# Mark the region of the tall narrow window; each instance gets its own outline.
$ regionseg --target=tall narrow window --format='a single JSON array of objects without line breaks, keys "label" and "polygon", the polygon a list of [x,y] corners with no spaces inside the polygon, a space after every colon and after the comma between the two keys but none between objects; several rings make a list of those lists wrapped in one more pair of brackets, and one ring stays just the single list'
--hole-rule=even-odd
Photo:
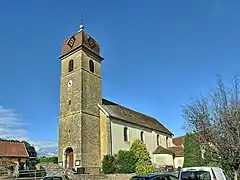
[{"label": "tall narrow window", "polygon": [[71,60],[69,61],[68,70],[69,72],[73,71],[74,65],[74,64],[73,60]]},{"label": "tall narrow window", "polygon": [[168,137],[166,137],[166,148],[168,148]]},{"label": "tall narrow window", "polygon": [[159,146],[159,133],[157,136],[157,146]]},{"label": "tall narrow window", "polygon": [[89,69],[93,74],[94,72],[94,63],[91,59],[89,62]]},{"label": "tall narrow window", "polygon": [[144,133],[145,132],[141,131],[140,136],[142,142],[144,142],[144,136],[143,138]]},{"label": "tall narrow window", "polygon": [[128,128],[126,127],[124,127],[124,141],[128,141]]}]

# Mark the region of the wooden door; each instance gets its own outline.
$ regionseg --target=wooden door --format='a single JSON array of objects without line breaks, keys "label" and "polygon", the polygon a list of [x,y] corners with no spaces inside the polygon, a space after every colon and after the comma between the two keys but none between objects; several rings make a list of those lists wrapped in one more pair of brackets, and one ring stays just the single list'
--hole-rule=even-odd
[{"label": "wooden door", "polygon": [[68,156],[69,161],[68,164],[69,164],[68,168],[71,169],[73,168],[73,162],[74,164],[73,159],[73,152],[70,152]]}]

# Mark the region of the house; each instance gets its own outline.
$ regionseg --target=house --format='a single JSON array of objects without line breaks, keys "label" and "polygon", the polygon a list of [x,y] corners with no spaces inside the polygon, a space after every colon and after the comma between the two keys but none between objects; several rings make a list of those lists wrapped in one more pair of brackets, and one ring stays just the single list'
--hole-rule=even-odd
[{"label": "house", "polygon": [[129,150],[132,143],[135,139],[139,139],[144,142],[150,154],[153,163],[157,165],[165,165],[174,166],[173,157],[173,152],[170,153],[172,154],[169,158],[165,158],[170,154],[164,153],[162,158],[158,159],[158,151],[156,151],[159,147],[167,152],[172,145],[173,147],[172,140],[173,133],[167,129],[164,125],[154,118],[128,108],[105,99],[102,100],[102,105],[99,105],[100,111],[100,129],[101,151],[101,160],[103,159],[104,155],[111,154],[113,155],[118,153],[119,150]]},{"label": "house", "polygon": [[178,136],[180,137],[173,138],[173,140],[172,141],[175,146],[180,146],[184,147],[184,136]]},{"label": "house", "polygon": [[184,159],[184,136],[180,136],[180,137],[173,138],[172,141],[174,146],[169,149],[172,150],[174,153],[175,151],[175,156],[174,161],[175,167],[183,167]]},{"label": "house", "polygon": [[0,158],[4,158],[7,159],[16,164],[23,163],[25,163],[27,159],[28,161],[29,156],[26,148],[24,143],[22,142],[16,142],[12,141],[0,140]]},{"label": "house", "polygon": [[120,150],[128,150],[135,139],[140,139],[145,143],[151,157],[153,163],[157,166],[169,166],[178,167],[180,162],[175,158],[182,157],[182,150],[172,142],[173,133],[158,120],[143,113],[138,112],[106,99],[102,97],[102,71],[101,66],[104,59],[100,54],[100,46],[98,42],[84,31],[83,24],[78,32],[65,40],[62,45],[62,51],[59,58],[61,62],[60,95],[60,109],[59,126],[58,149],[58,163],[65,168],[76,169],[80,168],[84,169],[86,173],[94,174],[99,173],[101,166],[101,161],[105,155],[109,154],[114,155]]}]

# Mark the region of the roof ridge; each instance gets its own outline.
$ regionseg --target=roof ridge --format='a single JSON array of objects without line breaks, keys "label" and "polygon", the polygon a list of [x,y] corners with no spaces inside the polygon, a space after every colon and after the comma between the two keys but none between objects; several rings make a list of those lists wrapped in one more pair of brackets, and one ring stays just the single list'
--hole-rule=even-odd
[{"label": "roof ridge", "polygon": [[183,138],[186,137],[184,136],[186,135],[181,135],[183,136],[179,136],[172,139]]},{"label": "roof ridge", "polygon": [[23,144],[25,143],[17,142],[8,142],[0,141],[0,143],[4,144],[2,143],[9,144]]},{"label": "roof ridge", "polygon": [[132,123],[149,128],[159,131],[163,133],[166,133],[170,135],[173,135],[173,133],[167,128],[157,119],[153,117],[143,113],[133,110],[128,107],[126,107],[116,102],[111,101],[107,99],[102,98],[102,104],[103,108],[107,111],[109,115],[122,120],[125,120]]},{"label": "roof ridge", "polygon": [[124,106],[116,102],[111,101],[104,98],[101,99],[103,99],[110,102],[115,104],[116,105],[120,106],[129,110],[133,112],[135,112],[143,115],[151,118],[157,120],[157,119],[153,117],[146,114],[140,112],[136,110],[134,110],[129,107]]},{"label": "roof ridge", "polygon": [[0,138],[0,142],[13,143],[19,143],[20,144],[24,142],[17,141],[5,140],[1,140]]}]

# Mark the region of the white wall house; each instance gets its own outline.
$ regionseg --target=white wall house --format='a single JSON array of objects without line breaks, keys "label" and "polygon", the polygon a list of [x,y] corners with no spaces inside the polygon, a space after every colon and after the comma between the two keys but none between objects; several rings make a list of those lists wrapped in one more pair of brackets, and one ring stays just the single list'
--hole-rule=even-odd
[{"label": "white wall house", "polygon": [[100,128],[101,136],[101,154],[102,158],[107,154],[117,154],[119,150],[129,150],[133,141],[136,139],[142,140],[145,144],[150,154],[153,163],[157,166],[171,166],[175,168],[183,165],[179,159],[182,158],[180,151],[172,141],[173,134],[164,126],[157,120],[153,118],[138,112],[132,110],[107,100],[103,99],[103,104],[99,105],[100,109],[100,118],[101,130]]}]

